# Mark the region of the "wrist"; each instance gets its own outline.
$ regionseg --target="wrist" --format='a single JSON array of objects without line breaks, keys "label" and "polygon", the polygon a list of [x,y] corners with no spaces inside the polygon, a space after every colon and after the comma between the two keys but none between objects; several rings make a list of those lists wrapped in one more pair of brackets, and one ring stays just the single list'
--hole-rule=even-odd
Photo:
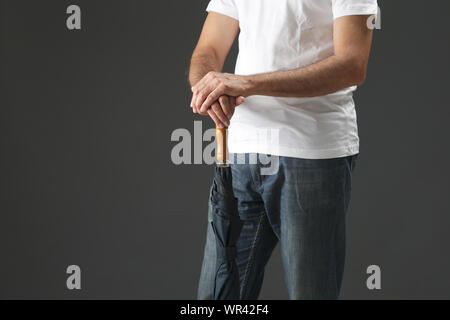
[{"label": "wrist", "polygon": [[257,82],[255,76],[249,75],[247,76],[240,76],[242,77],[243,87],[243,91],[242,96],[248,97],[253,95],[257,94]]}]

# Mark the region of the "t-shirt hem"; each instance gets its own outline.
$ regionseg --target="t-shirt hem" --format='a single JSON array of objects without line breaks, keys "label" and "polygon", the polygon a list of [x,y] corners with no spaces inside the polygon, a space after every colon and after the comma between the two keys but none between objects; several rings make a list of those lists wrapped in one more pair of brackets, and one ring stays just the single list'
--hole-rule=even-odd
[{"label": "t-shirt hem", "polygon": [[206,10],[208,12],[214,12],[222,14],[230,17],[236,20],[239,20],[238,15],[235,9],[222,6],[214,2],[210,2]]},{"label": "t-shirt hem", "polygon": [[336,148],[326,149],[302,149],[279,146],[259,146],[244,144],[237,145],[231,146],[230,145],[229,152],[233,154],[263,154],[275,156],[297,158],[304,159],[319,160],[341,158],[359,154],[359,144]]}]

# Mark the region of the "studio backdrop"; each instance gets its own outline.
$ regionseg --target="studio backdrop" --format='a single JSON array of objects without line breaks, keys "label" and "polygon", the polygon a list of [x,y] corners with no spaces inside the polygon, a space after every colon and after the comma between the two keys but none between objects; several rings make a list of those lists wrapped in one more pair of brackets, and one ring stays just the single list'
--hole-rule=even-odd
[{"label": "studio backdrop", "polygon": [[[211,119],[193,114],[189,106],[191,94],[187,79],[189,61],[206,15],[207,0],[190,1],[94,0],[4,0],[1,7],[0,180],[0,299],[195,299],[201,265],[207,220],[207,203],[214,167],[206,157],[198,157],[198,152],[214,142],[207,130],[215,127]],[[348,217],[348,245],[342,299],[450,299],[450,173],[449,126],[450,112],[448,100],[450,52],[448,18],[450,2],[442,0],[420,1],[380,1],[381,29],[376,29],[367,80],[355,96],[361,140],[361,152],[354,175],[352,202]],[[262,299],[283,299],[287,297],[278,247],[267,268],[261,295]],[[81,273],[80,288],[71,291],[68,279],[75,272]],[[235,45],[225,67],[226,71],[233,72],[237,49]],[[372,287],[370,278],[374,273],[380,276],[380,286]],[[182,164],[176,156],[181,144],[184,149]],[[79,9],[79,19],[71,17]]]}]

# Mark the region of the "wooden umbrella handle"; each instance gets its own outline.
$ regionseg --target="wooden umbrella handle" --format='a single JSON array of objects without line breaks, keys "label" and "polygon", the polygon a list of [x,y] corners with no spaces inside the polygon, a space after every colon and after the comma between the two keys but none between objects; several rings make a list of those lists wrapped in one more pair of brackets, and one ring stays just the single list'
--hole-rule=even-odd
[{"label": "wooden umbrella handle", "polygon": [[216,139],[217,143],[216,154],[217,164],[220,165],[226,165],[228,164],[227,153],[227,129],[229,128],[220,128],[216,127]]}]

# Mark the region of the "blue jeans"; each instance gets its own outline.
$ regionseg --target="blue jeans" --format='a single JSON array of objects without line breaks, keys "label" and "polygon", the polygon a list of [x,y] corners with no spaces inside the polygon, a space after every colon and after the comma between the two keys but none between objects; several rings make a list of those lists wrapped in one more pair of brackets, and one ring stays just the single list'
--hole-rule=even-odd
[{"label": "blue jeans", "polygon": [[[238,200],[239,215],[244,224],[237,246],[237,256],[236,260],[239,271],[240,285],[240,299],[245,300],[257,300],[263,281],[265,267],[276,245],[280,240],[283,267],[289,299],[338,299],[344,270],[346,239],[346,213],[349,205],[351,192],[351,177],[357,156],[343,158],[322,160],[311,160],[282,157],[278,157],[278,171],[271,175],[263,175],[261,169],[270,165],[263,165],[261,161],[251,162],[251,155],[245,154],[245,164],[232,164],[234,194]],[[209,222],[203,262],[198,291],[198,300],[209,300],[213,298],[216,261],[215,235]],[[208,221],[212,220],[210,203]]]}]

